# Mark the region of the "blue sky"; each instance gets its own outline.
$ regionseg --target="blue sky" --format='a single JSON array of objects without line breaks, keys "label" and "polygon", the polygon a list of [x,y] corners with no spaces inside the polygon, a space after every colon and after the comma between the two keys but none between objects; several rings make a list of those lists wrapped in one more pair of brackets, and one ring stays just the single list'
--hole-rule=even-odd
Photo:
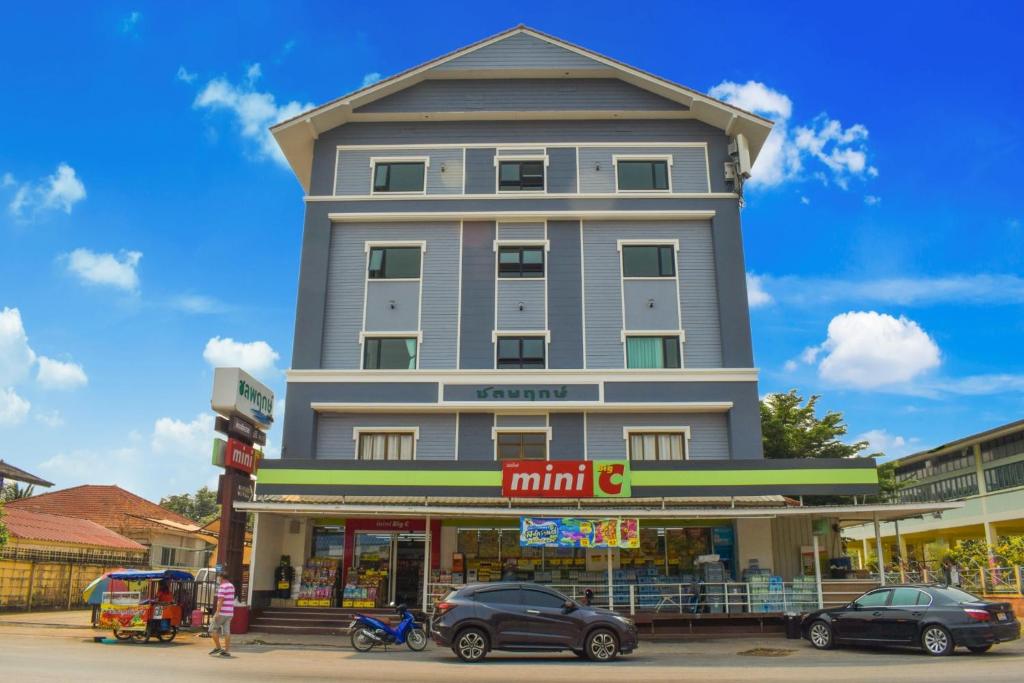
[{"label": "blue sky", "polygon": [[813,12],[741,3],[724,15],[708,3],[652,3],[623,15],[621,3],[591,2],[583,15],[570,2],[521,14],[481,4],[391,4],[246,2],[189,9],[163,3],[20,5],[7,8],[0,35],[0,456],[64,485],[115,482],[153,498],[213,482],[216,472],[208,463],[211,365],[239,359],[280,393],[290,357],[303,207],[300,188],[273,150],[264,128],[277,117],[324,101],[522,22],[705,92],[712,92],[777,119],[773,151],[758,161],[743,215],[755,349],[763,393],[791,388],[823,395],[823,407],[845,411],[852,437],[867,434],[875,446],[899,455],[1019,418],[1024,414],[1024,247],[1015,169],[1024,138],[1023,87],[1015,32],[1024,16],[1020,4],[991,4],[977,10],[939,3],[858,5],[857,13],[818,6]]}]

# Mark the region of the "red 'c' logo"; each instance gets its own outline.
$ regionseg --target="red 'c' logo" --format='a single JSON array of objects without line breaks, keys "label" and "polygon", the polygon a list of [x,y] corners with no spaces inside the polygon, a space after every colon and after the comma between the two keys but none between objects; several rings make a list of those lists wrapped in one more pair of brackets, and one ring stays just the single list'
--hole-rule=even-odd
[{"label": "red 'c' logo", "polygon": [[623,478],[625,471],[625,465],[613,463],[601,466],[600,472],[598,478],[598,486],[603,493],[613,496],[618,494],[622,491],[623,483]]}]

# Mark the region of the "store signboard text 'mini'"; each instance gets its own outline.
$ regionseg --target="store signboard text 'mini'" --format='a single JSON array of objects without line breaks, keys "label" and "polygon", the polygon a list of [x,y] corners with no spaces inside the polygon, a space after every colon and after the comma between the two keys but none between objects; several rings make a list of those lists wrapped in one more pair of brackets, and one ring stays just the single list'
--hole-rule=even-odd
[{"label": "store signboard text 'mini'", "polygon": [[629,497],[631,493],[629,462],[624,460],[590,461],[504,461],[502,471],[503,497],[578,498],[611,497]]}]

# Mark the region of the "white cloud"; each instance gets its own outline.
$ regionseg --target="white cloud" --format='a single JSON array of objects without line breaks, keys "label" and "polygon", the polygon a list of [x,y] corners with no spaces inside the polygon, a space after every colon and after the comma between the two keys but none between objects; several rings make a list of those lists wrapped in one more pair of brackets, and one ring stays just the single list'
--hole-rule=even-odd
[{"label": "white cloud", "polygon": [[64,419],[56,409],[51,411],[45,412],[36,411],[34,414],[35,420],[52,429],[58,428],[64,425]]},{"label": "white cloud", "polygon": [[15,185],[16,183],[14,176],[9,172],[5,172],[0,180],[0,187],[9,187]]},{"label": "white cloud", "polygon": [[261,75],[260,64],[254,64],[247,68],[246,78],[238,86],[223,78],[211,79],[196,97],[193,103],[194,109],[227,110],[234,114],[243,138],[255,143],[258,157],[272,159],[283,165],[287,163],[268,128],[283,120],[291,118],[315,105],[294,101],[278,104],[273,93],[255,91],[255,83]]},{"label": "white cloud", "polygon": [[209,455],[213,436],[214,418],[212,414],[206,413],[200,413],[193,420],[186,422],[168,417],[162,417],[155,421],[151,443],[153,449],[155,453],[195,457],[205,455]]},{"label": "white cloud", "polygon": [[801,353],[799,357],[800,361],[805,364],[813,364],[816,360],[820,351],[820,347],[806,347]]},{"label": "white cloud", "polygon": [[775,124],[754,165],[749,183],[753,186],[773,187],[803,177],[808,162],[815,161],[818,168],[810,174],[827,184],[830,180],[846,190],[850,178],[877,177],[877,168],[869,165],[867,147],[868,129],[861,123],[844,128],[841,122],[821,113],[806,125],[792,127],[793,102],[788,96],[759,82],[751,80],[744,83],[725,81],[715,86],[709,91],[709,95],[733,105],[771,119]]},{"label": "white cloud", "polygon": [[906,438],[902,436],[890,434],[886,429],[874,429],[865,432],[855,437],[854,441],[864,441],[868,442],[867,454],[882,453],[888,457],[899,457],[907,454],[917,447],[920,441],[917,437]]},{"label": "white cloud", "polygon": [[869,195],[864,196],[864,203],[869,206],[875,206],[881,203],[881,197],[874,195]]},{"label": "white cloud", "polygon": [[381,80],[382,75],[378,72],[371,72],[364,75],[361,87],[365,88]]},{"label": "white cloud", "polygon": [[210,339],[206,345],[203,354],[204,359],[213,367],[239,367],[253,374],[257,374],[272,370],[280,355],[265,341],[239,342],[231,338],[222,338],[218,336]]},{"label": "white cloud", "polygon": [[27,377],[30,370],[36,360],[36,355],[29,345],[19,308],[5,308],[0,311],[0,386],[12,386]]},{"label": "white cloud", "polygon": [[784,364],[784,370],[787,372],[794,372],[798,367],[798,363],[793,360],[787,360]]},{"label": "white cloud", "polygon": [[909,383],[928,371],[939,366],[941,359],[938,345],[917,323],[902,316],[898,318],[872,311],[852,311],[835,316],[828,325],[828,336],[820,348],[824,356],[818,366],[819,377],[834,385],[862,389],[868,389]]},{"label": "white cloud", "polygon": [[128,291],[135,291],[139,285],[137,268],[143,254],[137,251],[121,251],[119,255],[93,252],[80,247],[66,256],[68,270],[86,283],[111,286]]},{"label": "white cloud", "polygon": [[81,365],[71,362],[64,362],[52,359],[44,356],[40,356],[37,378],[37,382],[44,388],[49,389],[68,390],[85,386],[88,382],[87,376]]},{"label": "white cloud", "polygon": [[183,65],[180,65],[177,70],[176,77],[179,80],[185,83],[190,84],[194,82],[198,76],[196,73],[189,72]]},{"label": "white cloud", "polygon": [[809,205],[811,204],[811,200],[806,196],[801,196],[800,199],[801,204],[805,205]]},{"label": "white cloud", "polygon": [[121,32],[126,34],[137,35],[137,30],[142,18],[141,12],[137,11],[133,11],[121,20]]},{"label": "white cloud", "polygon": [[986,395],[1015,392],[1024,392],[1024,374],[990,374],[969,376],[956,379],[941,380],[927,384],[923,387],[926,392],[936,392],[967,396],[976,395]]},{"label": "white cloud", "polygon": [[224,303],[212,297],[201,295],[188,294],[178,296],[172,299],[170,303],[171,307],[187,313],[200,314],[210,314],[223,312],[228,308]]},{"label": "white cloud", "polygon": [[12,388],[0,389],[0,426],[16,426],[24,421],[30,410],[31,406],[30,402],[17,395]]},{"label": "white cloud", "polygon": [[768,305],[773,303],[773,297],[764,290],[761,277],[752,273],[747,273],[746,278],[748,301],[749,307],[754,308]]},{"label": "white cloud", "polygon": [[862,304],[929,305],[943,303],[982,305],[997,304],[1024,304],[1024,278],[1018,275],[981,273],[973,275],[952,275],[940,277],[899,277],[868,280],[855,280],[790,276],[758,275],[760,287],[779,304],[797,306],[819,305],[850,301]]},{"label": "white cloud", "polygon": [[13,216],[21,218],[30,212],[34,215],[44,210],[62,210],[69,215],[74,205],[85,199],[87,195],[85,187],[73,167],[61,161],[54,174],[36,183],[25,183],[17,184],[11,174],[6,174],[3,183],[5,187],[17,186],[17,190],[8,205],[8,210]]}]

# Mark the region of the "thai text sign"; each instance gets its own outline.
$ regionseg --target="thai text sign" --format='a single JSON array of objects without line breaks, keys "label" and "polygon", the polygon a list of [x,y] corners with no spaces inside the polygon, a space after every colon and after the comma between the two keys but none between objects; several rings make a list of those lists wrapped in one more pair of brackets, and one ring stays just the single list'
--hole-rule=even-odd
[{"label": "thai text sign", "polygon": [[625,460],[587,461],[538,461],[517,460],[503,462],[502,473],[502,494],[506,497],[575,498],[610,497],[627,497],[631,495],[629,462]]},{"label": "thai text sign", "polygon": [[216,368],[214,372],[214,382],[211,405],[214,411],[229,417],[236,415],[253,421],[263,429],[268,429],[273,423],[274,396],[271,390],[240,368]]},{"label": "thai text sign", "polygon": [[634,518],[611,518],[599,519],[522,517],[520,529],[520,545],[526,547],[583,548],[639,548],[639,521]]},{"label": "thai text sign", "polygon": [[540,384],[481,385],[473,384],[445,384],[443,390],[443,401],[448,402],[524,402],[528,403],[543,402],[598,402],[600,397],[599,384],[576,384],[562,385]]}]

